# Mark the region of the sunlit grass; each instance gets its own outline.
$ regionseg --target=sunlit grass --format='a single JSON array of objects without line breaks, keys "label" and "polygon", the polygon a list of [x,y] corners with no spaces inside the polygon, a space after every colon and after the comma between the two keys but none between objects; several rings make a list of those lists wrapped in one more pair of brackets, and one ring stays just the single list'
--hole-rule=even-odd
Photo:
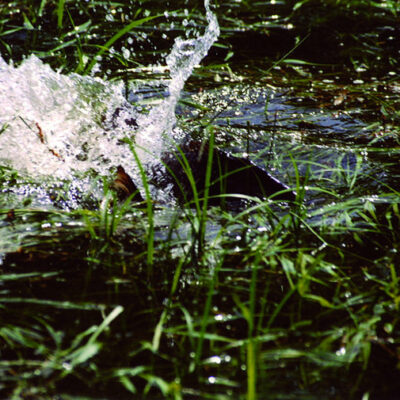
[{"label": "sunlit grass", "polygon": [[[284,387],[284,392],[300,390],[311,395],[316,384],[323,391],[334,383],[338,392],[350,390],[356,395],[369,391],[368,380],[373,375],[375,359],[387,359],[395,369],[399,302],[397,249],[400,245],[398,191],[385,182],[378,182],[382,192],[364,196],[361,182],[375,182],[356,154],[351,166],[346,157],[338,157],[335,164],[311,162],[292,154],[278,154],[269,163],[272,169],[286,161],[297,200],[292,204],[243,196],[247,202],[242,208],[229,212],[218,207],[210,207],[207,192],[198,190],[189,164],[178,146],[176,153],[191,184],[194,201],[184,201],[174,210],[154,204],[143,166],[141,172],[146,201],[144,205],[127,201],[119,203],[105,182],[103,199],[90,209],[82,207],[72,211],[23,207],[8,208],[4,202],[0,213],[3,294],[1,298],[1,347],[7,355],[2,362],[2,383],[11,397],[29,397],[34,389],[45,397],[65,390],[66,382],[73,382],[74,391],[117,391],[181,399],[188,394],[218,398],[223,394],[250,399],[281,392],[283,375],[293,383]],[[21,183],[21,177],[10,168],[1,168],[1,184],[12,188]],[[212,162],[212,150],[209,146],[208,172]],[[357,379],[347,381],[350,369]],[[22,323],[15,318],[23,308]],[[75,317],[79,323],[64,323]],[[20,382],[13,376],[23,376],[25,380]],[[20,292],[24,283],[30,289]],[[379,355],[381,347],[388,356]]]},{"label": "sunlit grass", "polygon": [[[12,257],[25,259],[31,254],[33,263],[30,268],[1,275],[4,287],[28,280],[45,299],[41,300],[29,295],[2,297],[4,322],[15,307],[22,305],[28,310],[41,307],[42,325],[27,321],[22,326],[10,319],[1,331],[4,349],[8,348],[9,359],[1,362],[4,371],[20,371],[28,380],[39,376],[44,384],[50,376],[54,390],[66,379],[72,377],[77,388],[83,385],[111,387],[119,382],[120,388],[132,393],[160,391],[166,397],[181,398],[185,392],[201,394],[203,385],[210,385],[210,394],[227,390],[231,393],[245,393],[246,399],[255,399],[258,392],[275,391],[271,377],[279,373],[274,364],[278,360],[294,380],[300,380],[305,388],[312,386],[311,364],[322,380],[328,371],[353,365],[359,376],[351,390],[358,391],[364,375],[371,369],[370,360],[379,329],[385,329],[390,337],[396,332],[396,311],[399,307],[398,276],[395,268],[397,255],[391,251],[400,244],[400,238],[395,229],[400,223],[397,197],[389,194],[367,199],[352,197],[342,201],[338,194],[335,201],[309,214],[302,201],[292,208],[274,202],[254,199],[252,205],[236,213],[199,208],[198,213],[183,213],[168,229],[174,232],[167,243],[157,240],[157,227],[154,236],[139,237],[133,231],[132,207],[126,202],[119,205],[108,191],[98,210],[66,212],[23,210],[2,209],[2,230],[19,226],[23,233],[23,219],[34,230],[19,237],[19,249]],[[80,302],[67,280],[61,279],[64,295],[48,289],[47,281],[55,283],[63,276],[68,276],[69,255],[62,261],[63,267],[54,267],[41,261],[63,259],[63,252],[86,235],[85,231],[89,233],[87,244],[79,245],[82,261],[75,273],[87,281],[84,295],[91,297],[93,274],[97,274],[96,283],[110,281],[103,304]],[[63,325],[57,323],[56,314],[79,309],[85,312],[98,311],[104,318],[102,323],[68,327],[69,342],[61,341]],[[149,279],[150,287],[132,291],[132,296],[151,296],[150,305],[139,299],[140,309],[130,308],[124,293],[134,287],[136,279]],[[201,226],[203,212],[207,213],[207,228],[215,231],[211,237],[203,236],[201,257],[192,257],[198,250],[198,231],[189,229],[182,234],[183,225]],[[118,344],[132,349],[120,357],[115,357],[110,370],[102,354],[107,347],[114,349],[112,339],[116,335],[120,337]],[[4,376],[3,383],[17,396],[29,395],[31,389]],[[143,318],[147,325],[135,330],[139,336],[137,340],[126,342],[134,314]],[[344,168],[340,172],[351,194],[355,175],[358,180],[362,173]],[[135,209],[143,227],[155,216],[145,210]],[[148,249],[153,250],[153,275],[147,273]],[[73,222],[79,229],[61,230],[56,228],[57,222],[65,226]],[[295,190],[308,196],[298,178]],[[134,243],[146,252],[133,253],[129,250]],[[195,287],[183,285],[187,279],[196,281]],[[170,354],[167,343],[172,340],[175,350]],[[373,243],[370,254],[360,251]],[[158,286],[159,294],[154,298],[153,285]],[[374,307],[373,298],[379,298],[379,308]],[[92,376],[84,384],[81,374]],[[299,376],[294,365],[303,365]],[[312,168],[308,180],[314,180]],[[297,171],[298,160],[292,159]],[[18,349],[18,358],[11,356]],[[57,230],[59,239],[54,241]]]}]

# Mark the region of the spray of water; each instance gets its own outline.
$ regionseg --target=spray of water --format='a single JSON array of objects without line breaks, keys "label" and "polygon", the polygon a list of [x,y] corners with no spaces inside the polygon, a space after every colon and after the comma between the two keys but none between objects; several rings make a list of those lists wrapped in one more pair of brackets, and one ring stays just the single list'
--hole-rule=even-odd
[{"label": "spray of water", "polygon": [[198,65],[207,54],[210,48],[219,36],[219,26],[215,15],[210,11],[209,4],[209,0],[205,0],[206,15],[208,24],[204,35],[194,38],[185,40],[180,37],[177,38],[171,52],[168,56],[166,60],[170,73],[170,79],[168,83],[168,89],[169,95],[163,103],[152,109],[146,119],[141,123],[141,131],[136,140],[137,145],[141,156],[141,160],[149,161],[148,155],[151,148],[151,160],[158,159],[171,138],[176,120],[175,115],[175,109],[185,83],[192,73],[195,66]]},{"label": "spray of water", "polygon": [[124,139],[128,138],[134,141],[141,161],[146,167],[157,161],[165,148],[165,144],[172,139],[175,122],[175,108],[185,83],[196,65],[200,63],[219,34],[219,29],[216,17],[209,9],[209,0],[204,0],[208,24],[203,35],[186,40],[177,38],[172,50],[166,60],[170,73],[170,79],[164,83],[168,88],[168,96],[144,115],[125,100],[123,83],[112,83],[96,78],[74,74],[66,75],[54,71],[35,56],[30,56],[18,68],[8,64],[0,58],[0,159],[0,165],[10,166],[19,172],[44,184],[49,181],[60,180],[80,181],[82,191],[88,183],[81,178],[89,169],[101,176],[109,174],[110,168],[121,164],[138,182],[134,158]]}]

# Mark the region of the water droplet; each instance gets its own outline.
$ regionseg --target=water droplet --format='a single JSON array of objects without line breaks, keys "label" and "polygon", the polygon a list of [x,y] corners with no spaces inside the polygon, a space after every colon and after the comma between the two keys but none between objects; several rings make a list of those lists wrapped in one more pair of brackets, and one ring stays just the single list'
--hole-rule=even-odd
[{"label": "water droplet", "polygon": [[344,356],[346,353],[346,349],[345,347],[341,347],[340,349],[336,351],[336,355],[340,356]]},{"label": "water droplet", "polygon": [[217,364],[221,364],[222,360],[221,357],[217,356],[213,356],[211,357],[207,360],[211,363]]},{"label": "water droplet", "polygon": [[61,364],[63,365],[62,366],[65,370],[70,371],[72,370],[72,365],[70,363],[66,362],[65,362]]}]

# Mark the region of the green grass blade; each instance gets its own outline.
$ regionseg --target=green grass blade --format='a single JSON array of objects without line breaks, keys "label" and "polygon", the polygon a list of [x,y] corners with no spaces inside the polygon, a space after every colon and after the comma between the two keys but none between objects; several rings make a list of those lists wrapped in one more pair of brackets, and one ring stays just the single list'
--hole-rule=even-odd
[{"label": "green grass blade", "polygon": [[215,266],[213,270],[213,275],[210,283],[206,301],[202,318],[201,323],[199,335],[194,359],[192,363],[190,364],[189,369],[190,372],[194,372],[198,366],[202,352],[203,344],[206,334],[210,312],[211,310],[212,300],[217,282],[218,278],[218,274],[221,267],[225,258],[221,257],[219,261]]},{"label": "green grass blade", "polygon": [[[213,159],[214,147],[214,133],[211,131],[208,142],[209,146],[206,171],[205,182],[204,181],[205,186],[203,202],[203,205],[200,217],[199,236],[198,240],[199,242],[199,254],[201,254],[203,250],[206,230],[207,215],[207,211],[209,192],[211,176]],[[212,129],[212,127],[209,128]]]},{"label": "green grass blade", "polygon": [[153,204],[151,196],[150,190],[145,171],[136,151],[131,141],[129,141],[129,146],[132,153],[138,166],[144,189],[148,220],[147,241],[147,256],[148,274],[151,275],[154,258],[154,221]]},{"label": "green grass blade", "polygon": [[123,307],[119,305],[119,306],[115,307],[113,311],[107,316],[88,340],[88,344],[93,343],[94,343],[99,335],[109,326],[112,321],[116,318],[124,311]]},{"label": "green grass blade", "polygon": [[63,20],[65,4],[65,0],[60,0],[58,1],[57,14],[57,25],[60,30],[63,26]]}]

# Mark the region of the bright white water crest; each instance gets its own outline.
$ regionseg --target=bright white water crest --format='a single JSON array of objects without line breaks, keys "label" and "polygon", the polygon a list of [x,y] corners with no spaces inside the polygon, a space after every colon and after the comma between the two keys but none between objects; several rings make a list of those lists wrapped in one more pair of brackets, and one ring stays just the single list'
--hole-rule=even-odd
[{"label": "bright white water crest", "polygon": [[[167,66],[170,72],[170,80],[160,83],[167,87],[168,96],[145,114],[127,102],[124,96],[124,83],[111,83],[101,79],[74,74],[64,75],[54,71],[50,67],[34,56],[28,58],[17,67],[7,64],[0,56],[0,133],[0,165],[12,167],[20,173],[40,182],[47,182],[64,180],[72,181],[79,191],[84,191],[89,182],[85,182],[82,176],[90,170],[101,176],[108,176],[112,167],[122,165],[140,187],[135,159],[128,145],[124,140],[128,139],[132,141],[142,164],[147,168],[159,159],[164,147],[172,140],[175,121],[175,108],[185,83],[191,74],[195,66],[199,64],[219,35],[219,27],[216,17],[209,9],[209,0],[204,1],[208,24],[203,35],[195,38],[187,39],[177,38],[171,52],[166,59]],[[140,87],[136,87],[137,97],[140,101]],[[134,120],[136,124],[126,124],[127,120]]]}]

